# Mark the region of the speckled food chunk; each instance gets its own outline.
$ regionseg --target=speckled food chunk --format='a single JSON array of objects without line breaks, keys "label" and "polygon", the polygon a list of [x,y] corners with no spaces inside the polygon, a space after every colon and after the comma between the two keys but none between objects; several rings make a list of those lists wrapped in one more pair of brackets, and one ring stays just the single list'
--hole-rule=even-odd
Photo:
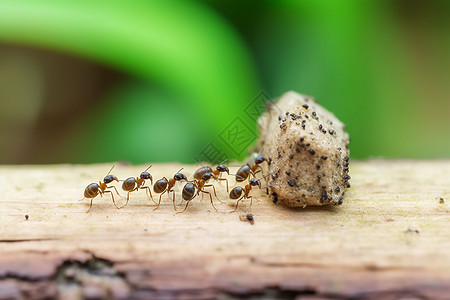
[{"label": "speckled food chunk", "polygon": [[294,207],[303,207],[311,205],[342,204],[345,189],[350,187],[349,178],[349,136],[345,129],[345,125],[341,122],[331,113],[315,102],[313,98],[293,92],[286,92],[275,104],[270,106],[267,111],[258,121],[260,132],[259,145],[262,149],[262,153],[269,161],[269,171],[273,174],[269,177],[269,184],[273,185],[272,190],[279,203]]}]

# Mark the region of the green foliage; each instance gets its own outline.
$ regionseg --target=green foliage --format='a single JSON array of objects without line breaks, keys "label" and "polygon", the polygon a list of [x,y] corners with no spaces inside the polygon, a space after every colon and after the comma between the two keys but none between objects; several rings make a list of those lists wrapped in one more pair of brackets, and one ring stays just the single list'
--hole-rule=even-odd
[{"label": "green foliage", "polygon": [[212,142],[233,158],[243,159],[248,153],[236,151],[220,135],[238,116],[250,129],[242,134],[252,140],[257,125],[243,110],[263,89],[274,98],[290,89],[311,95],[346,123],[352,138],[352,157],[384,156],[393,157],[425,157],[448,156],[450,146],[448,113],[450,93],[447,87],[450,80],[449,4],[444,1],[406,4],[399,1],[325,1],[275,1],[68,1],[46,0],[24,1],[2,0],[0,4],[0,40],[61,51],[86,57],[121,70],[129,75],[129,79],[87,109],[56,152],[65,153],[64,159],[73,162],[88,162],[125,160],[137,163],[152,161],[172,161],[193,162],[205,146]]}]

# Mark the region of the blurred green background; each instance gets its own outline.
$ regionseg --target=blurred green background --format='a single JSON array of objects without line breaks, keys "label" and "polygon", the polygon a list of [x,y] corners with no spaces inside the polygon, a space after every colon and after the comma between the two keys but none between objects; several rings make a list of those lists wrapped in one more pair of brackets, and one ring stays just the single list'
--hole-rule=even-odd
[{"label": "blurred green background", "polygon": [[361,0],[243,1],[111,1],[1,0],[0,8],[0,163],[81,163],[123,161],[135,163],[166,161],[194,162],[198,160],[242,159],[247,156],[246,146],[254,143],[256,131],[255,117],[268,98],[274,98],[290,90],[310,95],[345,122],[351,137],[351,158],[382,157],[403,157],[420,158],[449,157],[450,150],[450,1]]}]

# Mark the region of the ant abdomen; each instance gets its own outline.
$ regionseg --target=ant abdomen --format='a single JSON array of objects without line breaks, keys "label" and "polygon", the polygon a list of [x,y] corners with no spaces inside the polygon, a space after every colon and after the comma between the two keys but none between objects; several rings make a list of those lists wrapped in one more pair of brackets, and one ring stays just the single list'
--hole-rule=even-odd
[{"label": "ant abdomen", "polygon": [[192,200],[194,197],[196,193],[196,189],[194,184],[190,183],[187,183],[184,187],[182,193],[182,198],[187,201]]},{"label": "ant abdomen", "polygon": [[243,166],[239,168],[236,174],[236,180],[237,182],[241,182],[247,179],[250,173],[250,167],[247,165],[243,165]]},{"label": "ant abdomen", "polygon": [[98,195],[99,191],[99,185],[96,183],[91,183],[85,188],[84,195],[85,198],[93,198]]},{"label": "ant abdomen", "polygon": [[153,187],[154,192],[157,193],[161,193],[165,191],[168,184],[168,181],[165,179],[160,179],[156,181]]},{"label": "ant abdomen", "polygon": [[200,180],[201,180],[203,175],[208,172],[213,172],[212,168],[209,166],[204,166],[195,171],[194,176],[195,179]]},{"label": "ant abdomen", "polygon": [[237,199],[242,195],[243,189],[242,187],[238,186],[234,188],[233,188],[230,193],[230,198],[233,199]]},{"label": "ant abdomen", "polygon": [[125,180],[124,181],[122,185],[122,189],[126,191],[131,191],[135,188],[136,184],[136,179],[134,177],[130,177]]}]

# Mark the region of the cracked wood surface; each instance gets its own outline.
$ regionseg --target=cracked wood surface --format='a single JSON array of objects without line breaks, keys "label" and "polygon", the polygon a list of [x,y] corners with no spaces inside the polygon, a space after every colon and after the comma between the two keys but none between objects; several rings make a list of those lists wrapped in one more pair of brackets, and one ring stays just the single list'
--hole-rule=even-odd
[{"label": "cracked wood surface", "polygon": [[[248,297],[315,299],[353,298],[364,299],[415,297],[421,299],[448,299],[450,294],[450,160],[415,161],[411,160],[371,160],[350,162],[351,188],[346,192],[343,206],[314,207],[291,209],[274,204],[263,191],[253,190],[252,195],[256,196],[251,212],[256,220],[254,225],[239,220],[239,215],[249,212],[249,201],[242,201],[237,213],[229,213],[233,206],[215,201],[219,214],[213,210],[207,196],[193,200],[185,213],[175,215],[171,202],[166,195],[159,210],[153,211],[154,205],[146,198],[144,190],[133,194],[127,207],[117,211],[108,195],[94,199],[92,210],[87,215],[88,200],[81,201],[85,186],[104,177],[112,164],[33,166],[0,166],[0,299],[60,297],[69,298],[137,298],[230,299]],[[150,170],[154,180],[171,176],[182,166],[178,164],[154,164]],[[137,175],[148,166],[117,164],[113,174],[122,179]],[[219,199],[227,199],[225,185],[216,184]],[[198,166],[184,166],[185,175],[192,175]],[[118,204],[124,204],[123,199],[118,198]],[[235,180],[230,175],[230,186]],[[181,199],[178,188],[176,198]]]}]

